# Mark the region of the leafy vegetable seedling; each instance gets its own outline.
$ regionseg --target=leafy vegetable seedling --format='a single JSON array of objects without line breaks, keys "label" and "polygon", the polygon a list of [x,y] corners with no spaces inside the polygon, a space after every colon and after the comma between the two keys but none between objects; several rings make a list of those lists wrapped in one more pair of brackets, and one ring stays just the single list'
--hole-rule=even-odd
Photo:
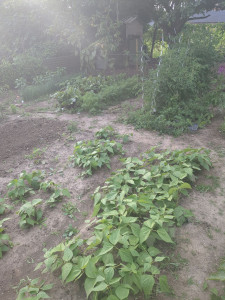
[{"label": "leafy vegetable seedling", "polygon": [[78,142],[75,146],[73,154],[70,158],[74,166],[78,166],[87,170],[82,173],[82,175],[92,175],[93,171],[106,165],[110,170],[110,156],[116,154],[123,153],[122,145],[114,141],[106,140],[92,140],[94,141],[82,142]]},{"label": "leafy vegetable seedling", "polygon": [[28,277],[27,276],[27,280],[21,280],[19,286],[14,288],[18,288],[17,289],[23,284],[23,285],[26,284],[25,286],[20,289],[17,293],[18,293],[16,300],[37,300],[50,298],[46,292],[47,291],[48,291],[53,288],[53,284],[45,284],[45,281],[41,280],[38,278],[33,279],[33,280]]},{"label": "leafy vegetable seedling", "polygon": [[7,210],[11,210],[13,207],[14,206],[8,205],[5,203],[5,199],[1,198],[0,199],[0,215],[4,214],[6,211]]},{"label": "leafy vegetable seedling", "polygon": [[35,199],[30,202],[25,203],[20,209],[17,213],[18,213],[20,217],[20,221],[19,224],[21,228],[26,228],[32,226],[33,226],[36,224],[40,224],[40,221],[41,223],[43,213],[41,209],[38,209],[35,207],[42,203],[43,200],[41,199]]},{"label": "leafy vegetable seedling", "polygon": [[5,228],[3,227],[3,223],[8,220],[10,219],[8,218],[6,218],[0,221],[0,258],[2,258],[3,254],[3,252],[7,252],[8,251],[11,246],[12,248],[12,243],[10,242],[10,238],[8,234],[4,234]]}]

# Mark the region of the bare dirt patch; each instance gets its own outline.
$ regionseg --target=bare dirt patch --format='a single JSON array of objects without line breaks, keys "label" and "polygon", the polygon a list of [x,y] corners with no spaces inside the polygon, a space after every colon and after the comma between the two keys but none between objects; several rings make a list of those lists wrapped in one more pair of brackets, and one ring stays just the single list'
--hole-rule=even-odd
[{"label": "bare dirt patch", "polygon": [[[225,222],[224,215],[225,203],[224,198],[225,180],[225,141],[219,132],[220,118],[214,119],[211,125],[195,134],[188,134],[178,138],[167,136],[160,136],[156,132],[136,131],[131,127],[117,122],[118,115],[122,113],[126,114],[124,107],[132,105],[136,106],[140,104],[133,100],[124,105],[118,106],[101,115],[92,117],[82,114],[71,115],[67,114],[58,115],[51,112],[39,113],[35,112],[27,118],[15,116],[11,116],[4,122],[0,126],[0,197],[6,193],[6,186],[9,181],[17,177],[22,170],[29,172],[38,169],[45,171],[47,178],[69,189],[72,197],[64,202],[71,202],[78,208],[75,222],[62,213],[62,202],[53,209],[43,207],[45,219],[44,226],[36,226],[28,230],[21,230],[18,225],[19,217],[15,212],[20,208],[18,204],[13,212],[5,216],[11,218],[5,225],[7,232],[10,236],[15,246],[0,260],[0,288],[1,292],[0,299],[11,300],[17,298],[12,286],[18,285],[19,281],[27,276],[32,278],[43,276],[50,282],[54,282],[55,286],[51,294],[53,300],[86,300],[82,284],[74,284],[64,287],[58,278],[52,275],[42,275],[38,272],[33,272],[37,263],[43,260],[43,249],[52,247],[63,241],[63,234],[67,226],[71,224],[81,230],[84,235],[86,230],[85,219],[91,217],[93,206],[91,195],[97,186],[102,185],[111,172],[120,167],[119,157],[114,157],[111,162],[112,170],[104,168],[88,178],[79,178],[80,168],[72,168],[68,159],[73,152],[73,146],[76,141],[92,139],[96,131],[107,125],[112,125],[116,131],[122,134],[132,133],[131,142],[125,145],[126,156],[136,156],[155,145],[161,149],[182,149],[188,147],[202,148],[200,147],[210,148],[214,167],[209,173],[205,172],[196,183],[196,187],[202,184],[209,184],[211,179],[206,176],[219,177],[219,185],[207,192],[202,189],[194,189],[189,196],[181,199],[181,204],[195,213],[195,220],[176,230],[176,247],[170,250],[178,262],[176,268],[169,265],[165,271],[175,292],[175,299],[194,300],[210,300],[210,295],[208,291],[203,291],[203,283],[212,272],[216,270],[216,266],[224,255],[225,242],[224,235]],[[30,154],[34,147],[46,147],[41,163],[37,164],[32,160],[26,159],[25,155]],[[71,133],[67,129],[68,122],[76,122],[77,130]],[[169,296],[158,295],[156,300],[169,299]]]},{"label": "bare dirt patch", "polygon": [[12,167],[12,161],[18,161],[19,157],[23,157],[25,153],[30,151],[36,147],[43,147],[53,141],[61,137],[61,134],[65,127],[65,123],[50,119],[42,118],[23,119],[19,118],[12,121],[8,121],[0,125],[0,174],[5,172],[8,168]]}]

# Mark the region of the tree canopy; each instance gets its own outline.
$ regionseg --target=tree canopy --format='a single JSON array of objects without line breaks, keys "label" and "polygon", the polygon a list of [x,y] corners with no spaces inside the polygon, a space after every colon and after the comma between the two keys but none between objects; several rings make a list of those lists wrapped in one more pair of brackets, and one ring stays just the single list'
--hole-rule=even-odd
[{"label": "tree canopy", "polygon": [[55,41],[66,44],[71,45],[76,53],[80,53],[87,62],[92,57],[96,55],[96,51],[101,51],[103,55],[116,50],[120,42],[120,27],[123,19],[135,15],[137,15],[141,22],[145,25],[152,21],[163,30],[166,36],[173,36],[178,34],[182,29],[185,24],[193,14],[202,12],[221,7],[224,2],[223,0],[152,0],[50,0],[4,0],[0,2],[0,30],[1,42],[0,55],[2,56],[8,53],[22,52],[36,43],[42,42],[49,40],[49,36]]}]

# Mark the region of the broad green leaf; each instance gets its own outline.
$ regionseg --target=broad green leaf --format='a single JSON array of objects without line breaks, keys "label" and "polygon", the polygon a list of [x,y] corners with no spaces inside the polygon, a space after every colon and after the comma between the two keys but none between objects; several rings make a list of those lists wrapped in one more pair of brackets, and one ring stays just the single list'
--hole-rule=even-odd
[{"label": "broad green leaf", "polygon": [[152,175],[151,172],[149,172],[145,174],[142,178],[148,181],[150,181],[152,179]]},{"label": "broad green leaf", "polygon": [[187,183],[182,183],[184,184],[181,184],[179,188],[182,189],[192,189],[191,185]]},{"label": "broad green leaf", "polygon": [[119,250],[119,254],[120,256],[122,261],[125,262],[131,263],[133,262],[133,258],[130,251],[128,250],[130,249],[126,249],[122,248]]},{"label": "broad green leaf", "polygon": [[100,284],[93,288],[93,291],[97,292],[106,290],[108,286],[106,283],[102,282]]},{"label": "broad green leaf", "polygon": [[64,251],[64,254],[62,259],[67,262],[68,262],[72,259],[73,255],[73,253],[68,246]]},{"label": "broad green leaf", "polygon": [[100,210],[101,206],[101,204],[98,204],[94,206],[94,208],[92,216],[93,217],[97,216]]},{"label": "broad green leaf", "polygon": [[66,263],[62,268],[62,280],[65,281],[65,280],[70,273],[72,269],[73,265],[72,263]]},{"label": "broad green leaf", "polygon": [[133,224],[129,224],[130,228],[131,228],[132,232],[135,236],[139,238],[140,234],[140,225],[135,223],[131,223]]},{"label": "broad green leaf", "polygon": [[212,274],[209,278],[209,280],[212,280],[225,281],[225,270],[220,270],[214,274]]},{"label": "broad green leaf", "polygon": [[166,258],[164,257],[159,257],[159,256],[155,258],[155,262],[160,262],[164,260]]},{"label": "broad green leaf", "polygon": [[101,256],[107,253],[113,249],[113,245],[112,244],[108,242],[104,242],[103,247],[100,252],[99,255],[100,256]]},{"label": "broad green leaf", "polygon": [[151,219],[144,222],[144,224],[145,226],[150,228],[151,229],[154,227],[155,223],[155,221]]},{"label": "broad green leaf", "polygon": [[75,266],[77,265],[73,266],[71,271],[66,279],[66,281],[64,282],[68,283],[73,281],[78,278],[78,277],[81,273],[81,269],[77,266]]},{"label": "broad green leaf", "polygon": [[38,299],[49,299],[50,298],[44,291],[40,291],[37,295]]},{"label": "broad green leaf", "polygon": [[152,229],[149,228],[145,226],[143,226],[140,231],[140,242],[141,244],[147,240],[152,230]]},{"label": "broad green leaf", "polygon": [[106,268],[104,271],[106,281],[109,283],[112,279],[114,275],[114,268],[112,267],[108,267],[110,268]]},{"label": "broad green leaf", "polygon": [[41,262],[35,267],[34,271],[39,270],[43,264],[43,262]]},{"label": "broad green leaf", "polygon": [[42,285],[42,290],[47,291],[45,290],[49,290],[53,288],[54,284],[47,284],[43,286]]},{"label": "broad green leaf", "polygon": [[152,257],[156,256],[162,252],[158,249],[154,247],[149,247],[148,251],[149,253]]},{"label": "broad green leaf", "polygon": [[139,238],[133,235],[132,235],[130,236],[129,237],[129,242],[131,246],[134,246],[138,244],[139,240]]},{"label": "broad green leaf", "polygon": [[109,300],[119,300],[116,296],[112,295],[111,295],[106,299]]},{"label": "broad green leaf", "polygon": [[63,196],[65,196],[69,198],[71,197],[71,195],[69,191],[67,189],[63,189],[62,192]]},{"label": "broad green leaf", "polygon": [[92,278],[96,278],[97,274],[97,269],[93,261],[91,260],[90,260],[87,265],[85,269],[85,275],[86,273],[87,277]]},{"label": "broad green leaf", "polygon": [[87,297],[88,298],[91,293],[92,292],[95,285],[96,281],[95,279],[87,278],[86,279],[84,285],[85,290]]},{"label": "broad green leaf", "polygon": [[128,224],[136,222],[138,218],[136,217],[126,217],[122,216],[122,218],[121,218],[123,223]]},{"label": "broad green leaf", "polygon": [[160,238],[164,241],[168,243],[174,243],[171,239],[169,235],[165,229],[163,228],[161,228],[157,230],[157,232]]},{"label": "broad green leaf", "polygon": [[113,264],[114,266],[114,258],[112,254],[113,253],[108,253],[102,256],[102,258],[103,262],[106,266],[110,264],[111,266]]},{"label": "broad green leaf", "polygon": [[81,269],[85,269],[88,263],[91,258],[90,254],[89,256],[85,257],[79,257],[78,264],[78,265],[80,268]]},{"label": "broad green leaf", "polygon": [[113,230],[109,238],[110,243],[114,245],[116,245],[118,242],[120,238],[120,229],[115,229],[117,230]]},{"label": "broad green leaf", "polygon": [[141,285],[144,292],[145,296],[150,296],[152,294],[152,290],[155,283],[154,277],[151,275],[142,275],[141,278]]},{"label": "broad green leaf", "polygon": [[116,290],[115,292],[118,298],[121,300],[128,298],[129,294],[129,289],[126,288],[122,286],[119,286]]},{"label": "broad green leaf", "polygon": [[161,292],[168,294],[171,294],[171,290],[168,283],[167,276],[165,275],[163,275],[159,277],[159,285]]}]

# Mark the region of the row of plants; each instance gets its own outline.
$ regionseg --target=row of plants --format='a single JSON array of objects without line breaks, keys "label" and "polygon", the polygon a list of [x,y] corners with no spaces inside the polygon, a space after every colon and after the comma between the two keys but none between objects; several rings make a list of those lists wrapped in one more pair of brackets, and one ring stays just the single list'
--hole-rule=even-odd
[{"label": "row of plants", "polygon": [[[62,188],[57,184],[52,181],[44,181],[45,175],[42,171],[33,171],[31,174],[24,171],[20,174],[18,179],[14,179],[7,184],[8,191],[5,198],[0,199],[0,215],[4,214],[8,211],[13,209],[14,207],[5,203],[6,197],[16,204],[21,203],[23,204],[17,212],[20,217],[19,224],[21,228],[28,228],[37,224],[40,224],[43,220],[43,211],[39,206],[44,202],[50,207],[55,207],[55,205],[65,197],[71,198],[68,190]],[[95,136],[99,139],[87,142],[79,142],[75,145],[73,154],[70,158],[74,166],[76,165],[86,169],[81,175],[92,175],[92,171],[102,167],[105,165],[110,169],[110,155],[123,154],[123,149],[121,144],[115,141],[111,141],[107,138],[115,136],[124,140],[124,136],[117,134],[112,127],[106,127],[97,132]],[[3,223],[9,219],[7,218],[1,221],[0,244],[0,257],[2,257],[2,253],[9,250],[9,246],[5,242],[6,240],[11,243],[8,235],[2,233],[4,232]],[[49,198],[44,201],[42,199],[34,199],[28,202],[27,200],[30,196],[35,195],[38,191],[43,191],[49,194]],[[70,218],[74,218],[73,214],[75,210],[75,208],[72,204],[68,203],[63,208],[64,214],[68,215]],[[32,155],[36,156],[36,150]]]},{"label": "row of plants", "polygon": [[105,186],[97,188],[93,195],[94,206],[93,219],[88,221],[93,230],[88,239],[83,240],[80,235],[58,245],[45,253],[45,260],[37,265],[36,271],[44,266],[43,273],[60,271],[60,278],[64,284],[82,279],[87,296],[93,299],[113,300],[128,299],[129,295],[143,295],[149,299],[158,293],[172,293],[167,281],[167,277],[163,272],[163,264],[168,258],[164,250],[165,244],[174,244],[174,226],[180,226],[193,216],[191,212],[178,204],[179,196],[188,194],[187,190],[191,188],[191,183],[196,180],[196,174],[202,169],[208,169],[211,165],[208,151],[203,149],[188,149],[170,152],[168,151],[156,153],[154,148],[143,154],[141,159],[133,157],[122,159],[123,167],[106,180]]},{"label": "row of plants", "polygon": [[66,87],[64,86],[61,91],[57,92],[54,96],[58,101],[60,108],[63,109],[69,110],[73,112],[80,111],[86,111],[95,114],[111,105],[114,105],[124,100],[137,96],[140,89],[140,83],[137,76],[134,76],[130,78],[126,78],[124,74],[116,76],[102,76],[80,77],[75,78],[73,81],[68,81]]},{"label": "row of plants", "polygon": [[[11,200],[15,204],[21,203],[23,204],[16,213],[18,214],[20,218],[19,225],[22,229],[30,227],[43,222],[43,210],[39,206],[44,202],[50,207],[53,207],[65,197],[70,198],[70,194],[68,190],[63,188],[51,181],[44,181],[45,174],[40,171],[33,171],[31,174],[24,171],[20,174],[18,179],[14,179],[7,184],[8,191],[4,199],[0,199],[0,216],[6,213],[14,208],[12,205],[8,205],[5,201],[7,199]],[[0,258],[2,258],[2,253],[8,251],[12,244],[8,235],[4,233],[5,229],[2,224],[10,218],[4,218],[0,223]],[[42,199],[34,199],[28,202],[28,198],[33,195],[41,191],[46,192],[49,197],[45,202]]]}]

